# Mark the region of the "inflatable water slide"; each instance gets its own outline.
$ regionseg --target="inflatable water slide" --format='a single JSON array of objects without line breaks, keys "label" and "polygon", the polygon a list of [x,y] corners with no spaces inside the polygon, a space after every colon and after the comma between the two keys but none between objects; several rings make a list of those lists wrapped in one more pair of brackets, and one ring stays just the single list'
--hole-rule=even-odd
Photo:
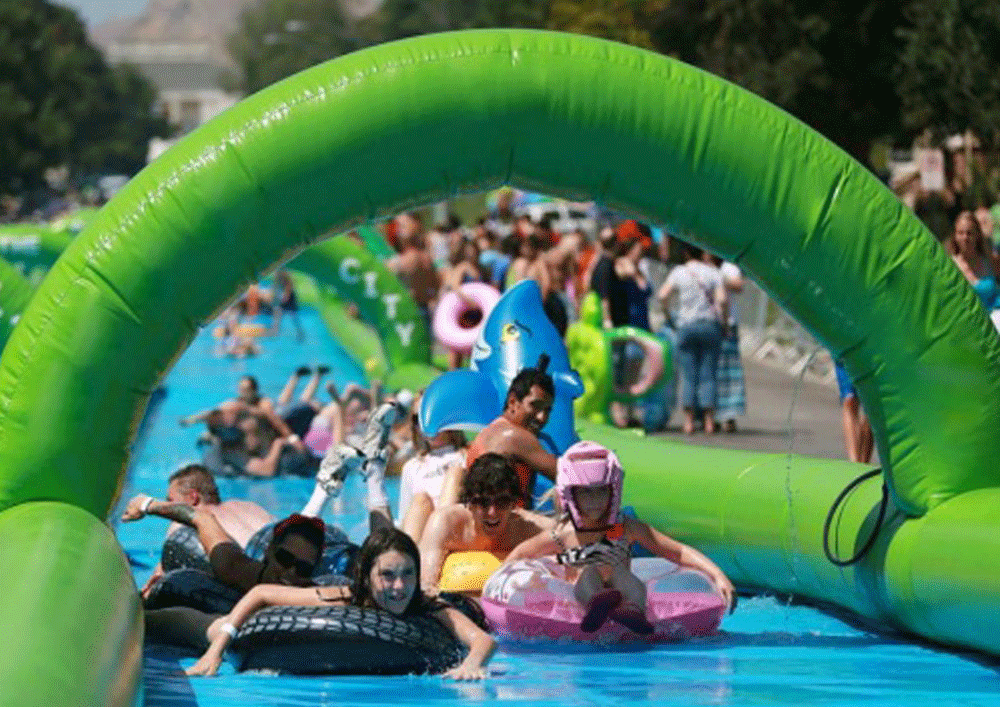
[{"label": "inflatable water slide", "polygon": [[186,137],[129,183],[64,251],[25,310],[0,359],[0,619],[0,691],[12,704],[132,704],[138,697],[143,633],[139,599],[126,558],[105,521],[121,490],[131,440],[151,393],[198,330],[250,283],[311,245],[319,234],[347,230],[418,205],[506,184],[575,200],[593,198],[643,220],[664,225],[736,263],[846,363],[874,425],[883,474],[856,487],[831,519],[830,544],[842,556],[862,547],[875,528],[885,482],[887,507],[873,547],[854,565],[839,568],[821,553],[824,520],[837,497],[863,469],[842,462],[671,446],[621,435],[603,426],[580,425],[579,434],[615,448],[629,474],[625,501],[650,521],[710,554],[737,583],[834,603],[884,626],[901,627],[935,641],[1000,655],[994,623],[1000,590],[1000,466],[1000,342],[971,289],[930,234],[866,169],[801,123],[752,94],[664,56],[592,38],[544,32],[493,30],[432,35],[374,47],[310,69],[250,97]]}]

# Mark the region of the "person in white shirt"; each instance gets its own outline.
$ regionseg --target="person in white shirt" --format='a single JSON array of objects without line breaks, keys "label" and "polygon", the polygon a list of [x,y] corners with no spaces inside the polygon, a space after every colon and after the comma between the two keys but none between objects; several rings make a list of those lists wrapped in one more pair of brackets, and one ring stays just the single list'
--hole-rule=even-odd
[{"label": "person in white shirt", "polygon": [[702,262],[704,250],[685,243],[685,263],[672,269],[657,294],[666,309],[674,306],[674,319],[677,329],[677,349],[674,355],[682,374],[681,401],[684,416],[683,431],[689,435],[694,433],[696,411],[702,411],[705,432],[713,434],[716,430],[715,412],[717,405],[717,367],[722,338],[722,324],[728,318],[728,296],[719,269]]},{"label": "person in white shirt", "polygon": [[441,505],[440,501],[447,473],[453,466],[465,464],[465,439],[460,431],[444,431],[429,439],[420,432],[417,415],[415,411],[410,417],[413,438],[415,445],[419,451],[417,456],[407,461],[402,467],[399,506],[399,515],[402,519],[400,527],[418,543],[421,537],[428,518]]}]

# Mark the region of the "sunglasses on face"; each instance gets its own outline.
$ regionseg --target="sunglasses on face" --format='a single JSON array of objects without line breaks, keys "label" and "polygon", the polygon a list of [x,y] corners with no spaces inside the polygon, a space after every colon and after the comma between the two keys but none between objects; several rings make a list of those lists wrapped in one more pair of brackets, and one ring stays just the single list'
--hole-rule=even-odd
[{"label": "sunglasses on face", "polygon": [[477,496],[473,497],[469,500],[469,504],[485,508],[492,505],[496,508],[504,508],[512,506],[516,503],[518,499],[510,495],[504,495],[496,496]]},{"label": "sunglasses on face", "polygon": [[293,553],[284,548],[279,548],[274,551],[275,561],[285,569],[293,568],[296,575],[303,577],[311,577],[315,567],[315,563],[300,559]]}]

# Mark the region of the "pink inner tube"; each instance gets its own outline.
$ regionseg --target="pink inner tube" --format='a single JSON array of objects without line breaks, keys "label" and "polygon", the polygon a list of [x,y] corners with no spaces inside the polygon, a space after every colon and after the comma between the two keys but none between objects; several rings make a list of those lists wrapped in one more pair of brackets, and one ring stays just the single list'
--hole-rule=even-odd
[{"label": "pink inner tube", "polygon": [[676,641],[692,637],[714,635],[726,611],[725,602],[706,576],[694,570],[682,569],[669,561],[657,558],[640,558],[632,560],[632,571],[647,586],[647,617],[655,629],[651,636],[640,636],[610,620],[596,632],[584,633],[578,628],[583,616],[583,609],[573,596],[573,583],[567,580],[567,568],[550,557],[516,562],[502,567],[490,577],[483,588],[481,603],[490,625],[501,635],[508,638],[568,638],[581,641],[615,642],[636,640],[657,642]]},{"label": "pink inner tube", "polygon": [[[497,289],[485,283],[472,282],[461,285],[459,290],[465,297],[474,302],[474,306],[469,304],[455,292],[450,292],[442,297],[435,311],[432,326],[435,337],[447,348],[465,354],[470,352],[488,316],[500,298],[500,294]],[[475,326],[467,327],[462,324],[463,315],[477,310],[482,314]]]}]

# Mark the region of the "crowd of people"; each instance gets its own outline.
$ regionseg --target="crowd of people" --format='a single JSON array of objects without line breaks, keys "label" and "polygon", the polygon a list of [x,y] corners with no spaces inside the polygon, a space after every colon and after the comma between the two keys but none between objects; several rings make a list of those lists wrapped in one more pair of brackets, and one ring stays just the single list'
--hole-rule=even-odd
[{"label": "crowd of people", "polygon": [[[565,334],[569,324],[579,318],[585,295],[593,291],[599,298],[603,328],[634,327],[660,336],[671,343],[680,374],[683,431],[691,435],[699,426],[710,434],[721,428],[733,433],[746,408],[745,386],[739,354],[738,301],[745,282],[738,267],[667,236],[657,242],[650,227],[630,219],[610,220],[594,234],[578,225],[548,216],[534,221],[528,213],[514,213],[511,192],[502,193],[489,213],[467,228],[455,215],[427,230],[418,213],[404,213],[386,225],[386,239],[398,253],[386,264],[405,284],[430,325],[435,305],[451,292],[461,293],[463,283],[482,282],[502,292],[524,279],[534,280],[541,290],[544,310],[560,334]],[[614,386],[625,390],[640,368],[644,351],[626,341],[614,348]],[[638,401],[631,405],[615,403],[611,419],[620,427],[644,425],[648,431],[660,428],[666,421],[643,420],[643,404]],[[449,366],[458,368],[465,360],[455,351],[449,352]]]},{"label": "crowd of people", "polygon": [[[250,616],[265,606],[322,606],[346,604],[379,609],[400,617],[432,615],[467,648],[464,659],[445,674],[459,680],[484,678],[496,642],[481,624],[458,609],[439,588],[445,558],[454,551],[483,550],[506,562],[552,554],[574,569],[575,592],[582,614],[581,630],[592,632],[611,620],[641,635],[654,631],[646,616],[646,589],[629,570],[631,544],[637,542],[655,555],[704,573],[731,608],[735,599],[732,584],[711,559],[635,518],[622,515],[623,468],[613,452],[592,442],[577,443],[558,458],[543,448],[538,437],[552,410],[555,393],[552,377],[542,368],[525,368],[511,381],[502,413],[467,444],[463,435],[446,431],[429,440],[421,434],[413,399],[405,394],[368,402],[361,432],[332,438],[317,466],[315,491],[304,508],[277,523],[262,559],[251,559],[246,550],[247,538],[273,519],[266,510],[249,502],[221,501],[212,471],[203,464],[188,465],[171,476],[165,501],[141,493],[129,501],[121,519],[132,522],[151,514],[175,521],[168,534],[181,525],[193,527],[207,556],[212,578],[241,596],[227,614],[213,614],[185,605],[146,610],[148,639],[196,648],[204,654],[187,672],[193,675],[215,675],[227,646]],[[346,478],[354,472],[369,479],[370,533],[355,555],[348,585],[317,586],[312,577],[324,549],[325,523],[319,518],[328,499],[339,494]],[[299,419],[290,412],[314,407],[308,394],[293,409],[287,406],[298,379],[308,375],[307,390],[318,388],[321,371],[295,371],[277,407],[247,378],[241,380],[237,397],[181,420],[184,425],[220,418],[208,433],[214,437],[248,429],[242,423],[269,424],[294,448],[298,437],[290,425],[305,425],[308,414]],[[393,455],[410,455],[402,467],[400,504],[393,515],[382,487],[385,468]],[[556,501],[548,513],[535,510],[535,479],[540,474],[555,482]],[[396,436],[407,431],[413,448],[407,452]],[[147,596],[162,578],[158,570],[144,589]],[[343,396],[331,403],[343,418]]]}]

